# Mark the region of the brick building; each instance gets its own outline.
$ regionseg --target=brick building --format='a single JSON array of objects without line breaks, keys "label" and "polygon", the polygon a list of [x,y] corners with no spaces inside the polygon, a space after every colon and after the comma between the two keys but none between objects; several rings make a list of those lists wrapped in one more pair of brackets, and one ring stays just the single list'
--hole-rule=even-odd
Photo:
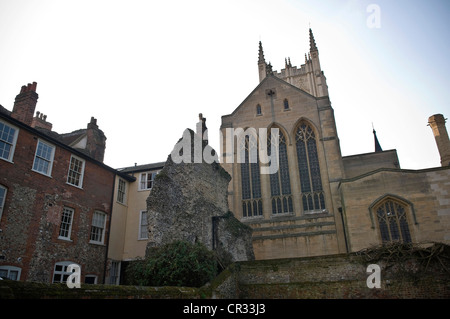
[{"label": "brick building", "polygon": [[48,282],[65,282],[67,265],[78,264],[81,268],[81,281],[88,283],[104,283],[105,269],[109,238],[109,232],[112,210],[114,184],[117,174],[130,181],[130,176],[121,173],[103,163],[106,137],[98,127],[93,117],[87,127],[67,134],[62,134],[52,131],[52,124],[47,121],[47,116],[38,112],[34,116],[38,95],[36,91],[36,82],[23,87],[15,100],[13,111],[0,107],[0,276],[18,280]]}]

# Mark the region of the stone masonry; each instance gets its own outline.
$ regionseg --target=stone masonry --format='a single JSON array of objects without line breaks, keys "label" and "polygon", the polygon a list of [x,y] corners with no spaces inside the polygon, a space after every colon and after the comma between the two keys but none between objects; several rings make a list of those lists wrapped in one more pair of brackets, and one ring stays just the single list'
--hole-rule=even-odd
[{"label": "stone masonry", "polygon": [[[149,242],[147,248],[160,246],[176,240],[184,240],[192,243],[200,242],[210,249],[217,251],[220,259],[227,262],[249,260],[254,259],[251,236],[251,229],[237,220],[229,210],[227,200],[227,190],[230,176],[216,160],[209,164],[203,159],[199,161],[194,159],[195,152],[194,148],[200,146],[200,150],[214,158],[215,152],[202,138],[191,130],[187,129],[184,133],[183,137],[176,145],[173,152],[169,155],[162,171],[156,176],[153,188],[147,200],[149,232]],[[183,161],[176,163],[178,155],[186,156]],[[185,146],[177,149],[180,145]]]}]

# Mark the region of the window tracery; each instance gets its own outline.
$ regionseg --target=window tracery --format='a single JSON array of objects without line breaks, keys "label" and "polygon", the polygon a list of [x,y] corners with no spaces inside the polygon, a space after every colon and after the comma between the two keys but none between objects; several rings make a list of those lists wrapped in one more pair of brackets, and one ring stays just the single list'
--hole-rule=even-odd
[{"label": "window tracery", "polygon": [[319,161],[318,156],[316,139],[314,131],[310,125],[303,121],[297,128],[296,133],[296,143],[298,166],[300,178],[301,194],[301,198],[303,210],[305,212],[321,211],[325,209],[325,199],[322,185]]},{"label": "window tracery", "polygon": [[278,147],[278,169],[276,173],[270,174],[271,201],[272,209],[272,214],[289,213],[293,213],[293,205],[291,193],[291,189],[287,151],[286,138],[283,132],[279,131],[278,140],[269,133],[267,142],[268,146],[267,148],[269,157],[271,154],[271,145],[274,145]]},{"label": "window tracery", "polygon": [[253,135],[251,138],[247,135],[241,142],[241,151],[243,154],[243,160],[240,164],[241,170],[242,198],[242,207],[243,217],[251,217],[262,216],[263,212],[261,190],[260,170],[259,163],[259,156],[256,139]]},{"label": "window tracery", "polygon": [[407,219],[406,212],[407,211],[406,206],[398,202],[391,199],[383,201],[375,210],[380,232],[381,239],[383,243],[395,241],[398,241],[407,243],[411,242],[411,236]]}]

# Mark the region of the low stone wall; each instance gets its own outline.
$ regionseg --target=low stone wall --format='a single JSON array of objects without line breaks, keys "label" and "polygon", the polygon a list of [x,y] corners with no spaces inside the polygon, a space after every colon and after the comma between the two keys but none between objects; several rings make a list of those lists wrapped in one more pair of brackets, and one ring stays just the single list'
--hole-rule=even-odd
[{"label": "low stone wall", "polygon": [[[5,280],[0,282],[0,299],[54,298],[115,299],[247,299],[351,299],[356,298],[379,299],[401,298],[436,299],[450,299],[450,269],[449,246],[440,246],[439,250],[425,250],[413,255],[407,254],[400,258],[400,251],[391,251],[389,255],[377,260],[373,259],[374,253],[367,254],[357,253],[300,258],[238,262],[234,263],[207,285],[201,288],[171,287],[139,287],[129,286],[83,285],[79,288],[69,289],[66,285],[19,282]],[[380,268],[380,288],[369,288],[367,284],[368,277],[374,275],[367,271],[367,266],[377,264]]]},{"label": "low stone wall", "polygon": [[[431,252],[426,251],[422,256],[408,256],[399,259],[395,252],[388,258],[369,261],[366,255],[359,253],[300,258],[242,262],[235,263],[228,270],[228,277],[223,277],[213,289],[213,298],[267,299],[333,299],[374,298],[378,299],[399,298],[412,298],[427,299],[450,298],[450,260],[448,255],[438,258]],[[380,267],[380,288],[368,288],[367,279],[374,273],[367,271],[368,266],[375,264]]]},{"label": "low stone wall", "polygon": [[201,294],[197,288],[181,287],[149,287],[127,286],[99,285],[95,285],[81,284],[81,288],[69,288],[64,284],[57,284],[15,281],[7,280],[0,280],[0,299],[196,299],[200,298]]}]

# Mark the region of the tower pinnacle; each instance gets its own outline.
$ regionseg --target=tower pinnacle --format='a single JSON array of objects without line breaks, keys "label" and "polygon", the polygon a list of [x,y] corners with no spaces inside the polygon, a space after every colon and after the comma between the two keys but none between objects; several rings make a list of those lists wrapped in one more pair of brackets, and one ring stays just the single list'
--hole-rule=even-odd
[{"label": "tower pinnacle", "polygon": [[261,41],[259,41],[259,50],[258,63],[265,63],[264,54]]},{"label": "tower pinnacle", "polygon": [[315,42],[314,36],[312,32],[312,30],[310,27],[309,32],[310,48],[310,52],[314,51],[318,51],[318,49]]},{"label": "tower pinnacle", "polygon": [[266,62],[265,61],[264,54],[261,41],[259,41],[259,46],[258,61],[259,79],[260,83],[267,75],[267,70],[268,66]]},{"label": "tower pinnacle", "polygon": [[374,128],[373,129],[374,138],[375,146],[375,152],[382,152],[382,149],[380,144],[377,138],[376,132]]}]

